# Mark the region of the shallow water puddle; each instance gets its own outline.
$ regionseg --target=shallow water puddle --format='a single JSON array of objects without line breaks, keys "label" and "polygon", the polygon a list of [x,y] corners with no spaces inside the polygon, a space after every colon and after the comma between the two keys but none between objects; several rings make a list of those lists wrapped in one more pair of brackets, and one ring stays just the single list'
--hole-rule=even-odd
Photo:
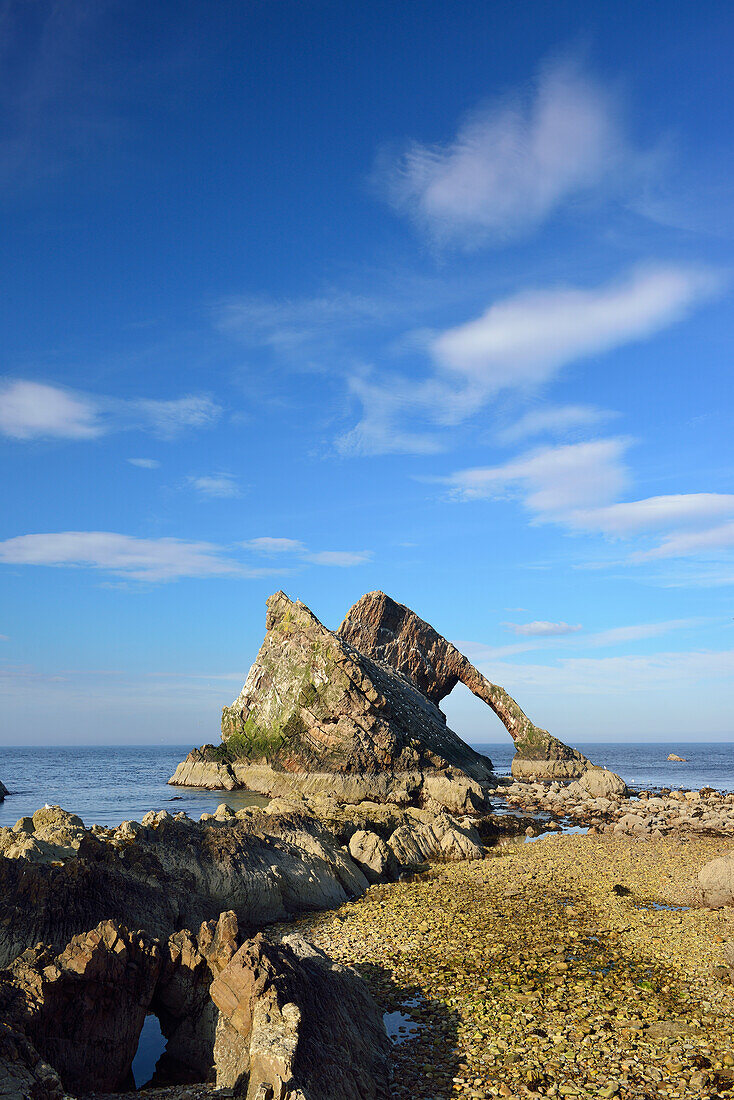
[{"label": "shallow water puddle", "polygon": [[[383,1014],[383,1022],[388,1036],[393,1043],[400,1045],[415,1037],[424,1025],[420,1024],[405,1013],[398,1011]],[[413,1004],[406,1003],[405,1007],[415,1007],[418,999],[413,999]]]}]

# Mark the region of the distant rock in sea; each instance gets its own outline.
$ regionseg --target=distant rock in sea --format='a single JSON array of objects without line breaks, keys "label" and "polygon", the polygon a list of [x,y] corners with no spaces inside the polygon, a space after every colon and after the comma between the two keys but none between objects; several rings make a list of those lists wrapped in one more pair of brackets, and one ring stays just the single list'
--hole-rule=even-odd
[{"label": "distant rock in sea", "polygon": [[667,758],[668,761],[677,762],[687,762],[686,758],[684,758],[674,753],[670,753]]},{"label": "distant rock in sea", "polygon": [[0,782],[0,801],[3,801],[5,797],[9,792],[2,782]]}]

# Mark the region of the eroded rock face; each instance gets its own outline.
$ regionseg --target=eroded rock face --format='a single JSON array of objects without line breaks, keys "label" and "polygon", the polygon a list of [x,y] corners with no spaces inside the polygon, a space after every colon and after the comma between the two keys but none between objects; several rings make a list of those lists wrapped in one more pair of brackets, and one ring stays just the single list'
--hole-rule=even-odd
[{"label": "eroded rock face", "polygon": [[533,724],[510,695],[501,687],[488,681],[460,651],[411,610],[380,591],[364,595],[349,611],[338,631],[339,635],[364,654],[389,665],[413,682],[426,697],[437,705],[461,682],[490,707],[503,723],[515,742],[517,754],[512,766],[514,775],[524,778],[571,778],[581,775],[590,764],[585,756]]},{"label": "eroded rock face", "polygon": [[299,937],[290,937],[281,945],[272,944],[258,936],[244,944],[211,986],[211,998],[221,1012],[215,1047],[218,1086],[238,1089],[248,1080],[247,1100],[271,1096],[280,1100],[301,1095],[318,1100],[389,1100],[388,1042],[379,1011],[360,978],[350,969],[338,965]]},{"label": "eroded rock face", "polygon": [[47,1063],[51,1064],[69,1091],[92,1088],[110,1091],[126,1080],[147,1010],[152,999],[160,971],[160,948],[143,933],[131,933],[109,920],[88,933],[73,938],[61,954],[55,957],[51,949],[42,948],[25,952],[4,975],[0,987],[1,1012],[19,1026]]},{"label": "eroded rock face", "polygon": [[145,927],[151,935],[164,939],[181,927],[196,928],[225,910],[234,909],[243,924],[255,927],[307,910],[335,907],[364,892],[368,881],[334,837],[314,816],[268,815],[259,810],[237,817],[196,823],[182,815],[176,820],[164,811],[146,819],[149,824],[125,823],[116,830],[82,830],[83,838],[60,859],[49,861],[32,847],[17,858],[0,858],[0,965],[6,965],[27,948],[41,941],[60,950],[72,937],[110,918],[128,927]]},{"label": "eroded rock face", "polygon": [[233,760],[262,764],[290,773],[325,773],[369,775],[407,773],[455,767],[479,780],[491,778],[491,762],[466,745],[447,725],[435,702],[400,671],[360,651],[345,635],[327,630],[305,605],[278,592],[267,601],[266,637],[237,700],[222,712],[222,738]]},{"label": "eroded rock face", "polygon": [[22,1030],[5,1020],[0,1020],[0,1100],[63,1100],[65,1092],[62,1082],[55,1070],[44,1061]]}]

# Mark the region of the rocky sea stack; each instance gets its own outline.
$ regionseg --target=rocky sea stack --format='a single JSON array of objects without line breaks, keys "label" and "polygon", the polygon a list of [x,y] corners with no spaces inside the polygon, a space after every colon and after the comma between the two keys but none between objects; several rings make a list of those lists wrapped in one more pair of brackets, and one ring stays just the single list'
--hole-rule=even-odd
[{"label": "rocky sea stack", "polygon": [[531,722],[508,692],[486,679],[463,654],[412,611],[379,591],[368,594],[352,607],[338,631],[329,631],[304,604],[278,592],[267,601],[266,637],[239,696],[222,714],[222,744],[195,750],[176,769],[171,784],[230,789],[241,786],[277,797],[297,791],[311,795],[327,792],[348,801],[423,801],[440,775],[445,783],[457,783],[474,794],[444,803],[454,809],[476,809],[483,796],[475,785],[493,780],[491,761],[470,747],[450,729],[438,705],[460,681],[487,704],[506,726],[517,747],[512,773],[523,778],[571,778],[582,775],[591,762]]}]

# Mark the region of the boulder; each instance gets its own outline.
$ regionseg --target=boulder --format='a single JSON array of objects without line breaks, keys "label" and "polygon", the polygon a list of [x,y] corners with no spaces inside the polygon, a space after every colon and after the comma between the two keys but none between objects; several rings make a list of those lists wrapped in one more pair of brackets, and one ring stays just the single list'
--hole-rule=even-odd
[{"label": "boulder", "polygon": [[674,753],[670,753],[667,758],[668,761],[675,762],[687,762],[686,758],[684,758]]},{"label": "boulder", "polygon": [[408,811],[409,821],[395,830],[387,842],[398,864],[408,867],[420,865],[428,860],[443,861],[457,861],[465,859],[481,859],[485,855],[478,832],[473,826],[462,826],[447,814],[434,814],[424,810]]},{"label": "boulder", "polygon": [[0,782],[0,801],[3,801],[5,797],[9,792],[2,782]]},{"label": "boulder", "polygon": [[705,864],[699,874],[699,888],[701,901],[704,906],[711,908],[720,908],[726,906],[734,906],[734,849],[722,856],[716,858]]},{"label": "boulder", "polygon": [[623,779],[618,775],[600,767],[589,767],[578,781],[580,786],[586,794],[592,798],[605,798],[624,797],[627,793],[627,787]]},{"label": "boulder", "polygon": [[211,985],[211,997],[220,1012],[214,1051],[218,1088],[247,1088],[247,1099],[301,1096],[314,1100],[387,1100],[390,1095],[389,1044],[379,1010],[356,972],[333,963],[327,956],[295,935],[278,944],[269,943],[260,935],[244,944]]},{"label": "boulder", "polygon": [[[363,654],[390,666],[409,679],[428,699],[438,705],[460,681],[488,705],[504,724],[514,741],[521,766],[516,772],[513,761],[513,773],[519,777],[568,778],[581,775],[590,762],[583,755],[533,724],[506,690],[485,678],[456,647],[407,607],[398,603],[382,592],[376,591],[363,596],[349,611],[339,629],[339,634]],[[559,766],[552,770],[543,766],[546,761],[558,762]]]},{"label": "boulder", "polygon": [[[238,782],[233,773],[230,763],[221,760],[221,751],[210,745],[191,751],[188,755],[177,767],[169,782],[171,785],[230,790],[238,786]],[[217,753],[220,759],[216,759]]]},{"label": "boulder", "polygon": [[371,831],[357,830],[352,836],[349,843],[349,853],[371,883],[378,882],[388,876],[395,865],[394,855],[387,843],[379,836]]}]

